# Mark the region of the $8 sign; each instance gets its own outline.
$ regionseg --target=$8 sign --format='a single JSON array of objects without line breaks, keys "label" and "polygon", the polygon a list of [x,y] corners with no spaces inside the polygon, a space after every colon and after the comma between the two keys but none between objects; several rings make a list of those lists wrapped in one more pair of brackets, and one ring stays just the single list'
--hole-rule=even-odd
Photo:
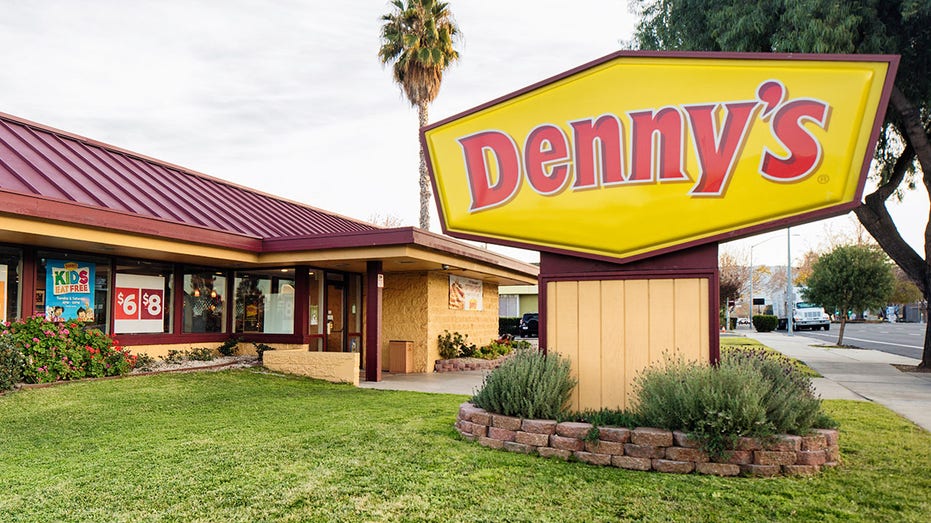
[{"label": "$8 sign", "polygon": [[121,287],[116,289],[116,299],[117,305],[115,313],[116,319],[125,320],[163,320],[164,291],[160,289],[146,289]]}]

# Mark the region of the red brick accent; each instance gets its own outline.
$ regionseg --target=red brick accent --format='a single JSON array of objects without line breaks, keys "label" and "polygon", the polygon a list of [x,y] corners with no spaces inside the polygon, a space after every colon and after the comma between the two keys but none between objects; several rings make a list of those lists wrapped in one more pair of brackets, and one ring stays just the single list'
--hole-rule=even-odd
[{"label": "red brick accent", "polygon": [[467,402],[460,405],[459,414],[459,419],[471,422],[471,417],[473,413],[480,411],[485,412],[477,407]]},{"label": "red brick accent", "polygon": [[733,450],[735,451],[726,451],[724,455],[718,458],[713,459],[714,462],[720,463],[740,465],[747,464],[752,464],[754,458],[753,451]]},{"label": "red brick accent", "polygon": [[668,447],[673,445],[673,436],[671,431],[655,428],[643,427],[639,427],[633,430],[631,437],[631,442],[636,445],[647,446]]},{"label": "red brick accent", "polygon": [[490,413],[483,411],[472,412],[471,421],[476,424],[487,426],[491,426],[491,420],[492,416]]},{"label": "red brick accent", "polygon": [[839,462],[833,461],[829,461],[822,464],[821,468],[824,469],[831,468],[835,468],[839,466]]},{"label": "red brick accent", "polygon": [[469,370],[493,370],[502,364],[511,355],[507,355],[493,360],[487,360],[476,358],[463,358],[445,359],[435,360],[434,372],[453,372]]},{"label": "red brick accent", "polygon": [[585,439],[591,431],[592,427],[591,423],[567,422],[557,423],[556,430],[556,434],[563,437],[582,439]]},{"label": "red brick accent", "polygon": [[515,438],[515,442],[527,445],[537,446],[535,447],[546,446],[549,444],[549,436],[546,434],[538,434],[518,431]]},{"label": "red brick accent", "polygon": [[600,427],[599,430],[599,439],[610,442],[625,443],[630,442],[630,430],[626,428]]},{"label": "red brick accent", "polygon": [[695,463],[688,461],[677,461],[661,459],[652,459],[652,468],[657,471],[661,472],[670,473],[687,474],[693,471],[695,467]]},{"label": "red brick accent", "polygon": [[759,465],[795,465],[797,458],[797,454],[794,452],[768,451],[754,451],[754,464]]},{"label": "red brick accent", "polygon": [[764,450],[782,452],[795,452],[801,449],[801,436],[785,435],[778,435],[773,437],[773,441],[764,441]]},{"label": "red brick accent", "polygon": [[572,451],[556,449],[551,447],[541,447],[536,450],[540,456],[546,458],[552,458],[550,457],[558,458],[563,460],[567,460],[572,455]]},{"label": "red brick accent", "polygon": [[629,443],[624,445],[625,449],[625,455],[633,457],[646,458],[661,459],[665,457],[665,448],[663,447],[638,445],[636,444]]},{"label": "red brick accent", "polygon": [[520,430],[522,423],[521,418],[499,415],[492,415],[492,427],[513,431]]},{"label": "red brick accent", "polygon": [[516,437],[516,431],[508,430],[500,428],[494,427],[488,427],[488,437],[492,439],[496,439],[502,441],[514,441]]},{"label": "red brick accent", "polygon": [[474,425],[472,422],[462,420],[462,421],[457,422],[456,426],[459,431],[469,434],[472,434]]},{"label": "red brick accent", "polygon": [[691,437],[687,434],[683,432],[679,431],[674,431],[673,434],[675,445],[680,447],[691,448],[696,448],[700,447],[700,442],[696,439]]},{"label": "red brick accent", "polygon": [[577,451],[572,454],[580,461],[588,464],[606,466],[611,465],[612,459],[612,455],[593,453],[581,451]]},{"label": "red brick accent", "polygon": [[463,438],[464,439],[471,442],[474,442],[478,440],[478,437],[474,435],[470,434],[460,433]]},{"label": "red brick accent", "polygon": [[585,447],[586,451],[593,453],[613,455],[624,455],[624,444],[622,443],[598,440],[595,441],[585,441]]},{"label": "red brick accent", "polygon": [[758,438],[739,437],[737,442],[734,448],[735,450],[748,451],[762,450],[762,445]]},{"label": "red brick accent", "polygon": [[801,445],[800,450],[805,451],[816,451],[825,449],[827,446],[827,442],[826,437],[822,434],[816,434],[807,436],[801,438]]},{"label": "red brick accent", "polygon": [[840,460],[840,454],[838,445],[829,445],[825,451],[826,461],[831,462],[836,462]]},{"label": "red brick accent", "polygon": [[478,437],[483,437],[487,436],[487,431],[488,427],[484,425],[473,423],[472,426],[473,429],[472,434]]},{"label": "red brick accent", "polygon": [[491,448],[498,449],[502,449],[504,445],[504,441],[485,437],[479,437],[479,444],[486,447]]},{"label": "red brick accent", "polygon": [[777,465],[764,465],[748,464],[746,465],[739,465],[741,473],[749,476],[764,477],[774,476],[780,474],[781,470],[781,466]]},{"label": "red brick accent", "polygon": [[582,450],[584,446],[582,440],[576,438],[564,437],[556,435],[553,435],[549,437],[550,439],[550,446],[560,450],[577,451]]},{"label": "red brick accent", "polygon": [[810,465],[819,466],[826,462],[827,458],[823,450],[817,450],[815,451],[799,451],[797,454],[797,458],[796,465]]},{"label": "red brick accent", "polygon": [[828,447],[838,445],[838,437],[839,435],[837,429],[814,429],[813,432],[824,435],[826,440],[826,444]]},{"label": "red brick accent", "polygon": [[814,465],[783,465],[783,474],[790,476],[808,476],[817,474],[821,467]]},{"label": "red brick accent", "polygon": [[721,476],[737,476],[740,472],[740,466],[735,464],[719,463],[701,462],[695,464],[695,469],[697,473],[702,474]]},{"label": "red brick accent", "polygon": [[553,420],[537,420],[523,419],[521,426],[521,430],[529,433],[550,435],[555,434],[557,422]]},{"label": "red brick accent", "polygon": [[665,458],[670,460],[681,461],[687,461],[699,463],[707,462],[709,461],[709,457],[706,452],[696,448],[672,447],[667,447],[665,454]]},{"label": "red brick accent", "polygon": [[612,465],[616,467],[633,470],[647,471],[651,470],[652,464],[651,459],[647,458],[641,458],[626,456],[613,456],[611,462]]},{"label": "red brick accent", "polygon": [[530,454],[534,452],[536,448],[532,446],[524,444],[511,441],[506,441],[503,446],[506,451],[514,452],[526,454]]}]

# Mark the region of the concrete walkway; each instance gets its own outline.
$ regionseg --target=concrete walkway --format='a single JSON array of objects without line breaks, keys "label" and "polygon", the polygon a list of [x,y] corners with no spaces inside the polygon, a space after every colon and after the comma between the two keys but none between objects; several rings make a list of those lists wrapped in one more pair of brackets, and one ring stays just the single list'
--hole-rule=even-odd
[{"label": "concrete walkway", "polygon": [[824,348],[814,345],[825,345],[824,341],[797,335],[789,336],[783,333],[736,332],[752,338],[788,356],[801,360],[821,374],[823,378],[813,380],[817,391],[823,399],[848,399],[874,401],[909,419],[926,430],[931,431],[931,373],[909,373],[899,371],[893,364],[916,365],[920,360],[872,350]]},{"label": "concrete walkway", "polygon": [[402,374],[394,374],[383,371],[383,378],[381,382],[360,381],[359,388],[386,390],[397,390],[468,395],[472,396],[482,384],[484,376],[490,371],[458,371],[458,372]]}]

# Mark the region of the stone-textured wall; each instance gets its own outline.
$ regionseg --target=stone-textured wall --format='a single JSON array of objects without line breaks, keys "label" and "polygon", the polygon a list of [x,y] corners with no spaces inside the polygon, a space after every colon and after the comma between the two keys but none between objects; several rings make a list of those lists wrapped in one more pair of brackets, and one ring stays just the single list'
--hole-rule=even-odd
[{"label": "stone-textured wall", "polygon": [[277,350],[264,352],[263,363],[266,368],[273,371],[309,377],[339,383],[350,383],[359,386],[359,353],[313,352],[308,352],[305,348],[295,350]]},{"label": "stone-textured wall", "polygon": [[433,365],[427,366],[427,337],[426,333],[428,292],[427,287],[427,273],[385,273],[382,309],[382,346],[384,359],[391,340],[413,341],[412,357],[413,359],[412,372],[426,372]]},{"label": "stone-textured wall", "polygon": [[454,310],[449,308],[449,281],[447,272],[421,272],[416,273],[386,273],[382,313],[382,339],[383,351],[387,350],[389,342],[393,340],[413,342],[412,356],[413,360],[412,372],[421,373],[432,371],[436,360],[440,358],[436,338],[446,330],[469,335],[469,340],[477,345],[484,345],[498,337],[498,290],[496,284],[485,282],[483,286],[483,311]]},{"label": "stone-textured wall", "polygon": [[491,360],[472,358],[440,359],[435,361],[434,372],[449,372],[479,370],[492,370],[497,368],[514,353]]},{"label": "stone-textured wall", "polygon": [[740,438],[736,448],[719,459],[713,458],[699,448],[699,444],[682,432],[651,428],[629,428],[599,427],[597,439],[589,439],[593,425],[585,423],[522,419],[490,413],[469,403],[462,403],[457,417],[456,428],[463,437],[487,447],[566,460],[571,458],[590,464],[637,470],[673,473],[695,473],[725,476],[747,475],[751,476],[798,475],[816,474],[823,468],[837,466],[839,459],[838,430],[816,430],[809,436],[780,435],[767,442],[752,438]]},{"label": "stone-textured wall", "polygon": [[440,359],[437,338],[446,331],[467,334],[470,342],[478,346],[485,345],[498,338],[499,332],[498,310],[499,306],[498,289],[496,284],[487,282],[483,284],[483,311],[458,310],[449,308],[449,275],[445,272],[429,273],[429,322],[427,335],[429,342],[428,346],[427,363],[432,370],[435,360]]}]

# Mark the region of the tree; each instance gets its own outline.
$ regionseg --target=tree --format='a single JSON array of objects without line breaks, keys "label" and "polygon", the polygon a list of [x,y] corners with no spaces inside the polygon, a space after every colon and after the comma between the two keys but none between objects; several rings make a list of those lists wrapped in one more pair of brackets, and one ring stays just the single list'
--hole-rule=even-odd
[{"label": "tree", "polygon": [[808,250],[804,255],[799,267],[795,269],[793,282],[796,286],[804,286],[811,274],[814,263],[819,259],[820,254],[812,250]]},{"label": "tree", "polygon": [[829,309],[838,309],[840,313],[840,326],[837,344],[842,346],[848,310],[861,310],[885,306],[894,289],[893,271],[887,257],[880,250],[862,246],[850,245],[836,248],[832,251],[823,255],[814,263],[803,296],[806,301],[819,304]]},{"label": "tree", "polygon": [[894,272],[895,283],[894,290],[890,298],[890,302],[896,304],[909,304],[917,302],[922,299],[922,294],[918,288],[905,274],[899,267],[895,267]]},{"label": "tree", "polygon": [[740,264],[735,256],[729,253],[722,253],[719,258],[719,305],[722,315],[723,315],[729,301],[736,301],[741,295],[742,290],[749,278],[749,269],[747,266]]},{"label": "tree", "polygon": [[[393,77],[412,106],[417,107],[420,128],[428,124],[428,106],[438,95],[444,70],[460,57],[453,44],[458,38],[459,30],[446,3],[429,0],[394,0],[392,12],[382,17],[381,44],[378,54],[380,61],[385,65],[392,65]],[[429,229],[431,192],[424,151],[421,144],[419,177],[420,193],[420,228]]]},{"label": "tree", "polygon": [[[931,77],[928,73],[931,68],[931,2],[920,0],[763,0],[754,3],[741,0],[636,0],[641,17],[634,40],[643,49],[768,52],[852,53],[900,54],[901,60],[875,156],[879,166],[875,175],[878,186],[855,211],[858,218],[883,249],[920,289],[926,301],[931,300],[931,220],[926,227],[924,257],[912,249],[899,234],[885,204],[892,195],[899,197],[920,180],[931,194]],[[929,321],[926,330],[921,367],[931,369],[931,325]]]}]

